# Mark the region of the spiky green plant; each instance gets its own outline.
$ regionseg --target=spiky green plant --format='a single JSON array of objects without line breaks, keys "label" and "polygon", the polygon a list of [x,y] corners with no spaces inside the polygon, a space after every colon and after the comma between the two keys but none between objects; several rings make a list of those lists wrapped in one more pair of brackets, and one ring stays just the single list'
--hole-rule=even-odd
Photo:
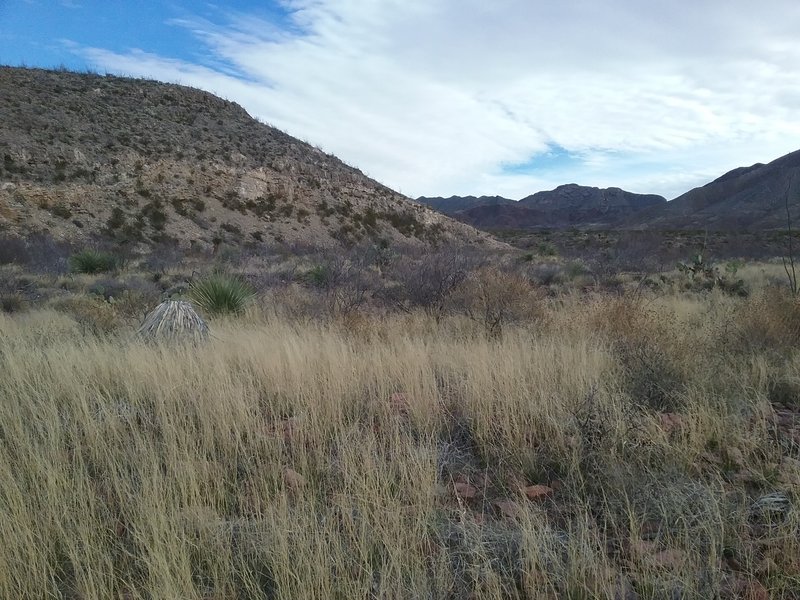
[{"label": "spiky green plant", "polygon": [[79,273],[91,274],[111,271],[117,268],[118,264],[116,257],[109,253],[92,249],[85,249],[69,257],[70,272]]},{"label": "spiky green plant", "polygon": [[234,314],[242,314],[247,304],[255,295],[251,287],[238,276],[221,273],[214,273],[192,282],[187,293],[190,299],[201,308],[212,315]]}]

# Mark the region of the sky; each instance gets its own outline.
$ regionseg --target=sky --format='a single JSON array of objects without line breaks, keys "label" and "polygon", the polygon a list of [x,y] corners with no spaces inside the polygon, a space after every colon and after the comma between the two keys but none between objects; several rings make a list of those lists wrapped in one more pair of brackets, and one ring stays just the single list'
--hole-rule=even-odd
[{"label": "sky", "polygon": [[800,8],[799,0],[383,0],[155,1],[103,0],[0,0],[0,64],[66,68],[156,79],[202,88],[240,104],[253,116],[331,153],[407,196],[500,195],[516,199],[566,183],[618,188],[673,197],[738,167],[771,160],[800,148]]}]

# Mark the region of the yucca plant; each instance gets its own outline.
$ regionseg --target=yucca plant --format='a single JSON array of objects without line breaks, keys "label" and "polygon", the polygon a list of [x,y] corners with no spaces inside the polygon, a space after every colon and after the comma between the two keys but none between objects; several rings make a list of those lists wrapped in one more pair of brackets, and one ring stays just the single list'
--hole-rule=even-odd
[{"label": "yucca plant", "polygon": [[69,257],[70,272],[90,274],[105,272],[114,270],[118,264],[116,257],[109,253],[92,249],[85,249]]},{"label": "yucca plant", "polygon": [[255,294],[251,287],[238,276],[221,273],[214,273],[192,282],[187,293],[190,299],[198,306],[210,314],[214,315],[233,314],[239,314],[243,312],[247,304]]}]

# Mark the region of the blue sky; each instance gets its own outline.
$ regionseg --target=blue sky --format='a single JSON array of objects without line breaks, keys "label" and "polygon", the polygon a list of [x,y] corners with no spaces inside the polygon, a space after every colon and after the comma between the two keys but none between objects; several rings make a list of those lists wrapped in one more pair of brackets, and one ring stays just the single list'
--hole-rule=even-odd
[{"label": "blue sky", "polygon": [[336,155],[406,195],[498,194],[517,199],[567,182],[675,196],[736,167],[771,160],[800,147],[800,3],[795,0],[675,0],[667,4],[637,0],[293,0],[220,2],[87,0],[0,0],[0,63],[48,67],[62,66],[176,82],[205,89],[242,104],[251,114]]}]

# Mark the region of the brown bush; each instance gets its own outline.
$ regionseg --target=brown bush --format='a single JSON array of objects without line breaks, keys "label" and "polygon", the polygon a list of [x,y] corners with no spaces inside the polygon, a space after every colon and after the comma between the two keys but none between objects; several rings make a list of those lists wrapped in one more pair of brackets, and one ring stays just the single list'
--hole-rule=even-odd
[{"label": "brown bush", "polygon": [[596,305],[590,319],[590,327],[609,341],[622,367],[625,390],[636,403],[661,411],[676,410],[677,396],[682,386],[683,379],[676,350],[666,343],[670,339],[667,315],[658,313],[640,300],[627,297],[605,298]]},{"label": "brown bush", "polygon": [[495,267],[484,267],[470,274],[459,287],[454,297],[454,301],[461,305],[467,314],[473,319],[483,324],[487,334],[492,337],[501,336],[504,326],[513,323],[539,320],[544,314],[542,295],[528,280],[517,274],[505,272]]},{"label": "brown bush", "polygon": [[740,306],[735,317],[733,331],[735,346],[744,351],[763,350],[769,349],[782,351],[788,348],[796,347],[800,342],[800,299],[795,297],[785,288],[775,286],[766,288],[753,296]]}]

